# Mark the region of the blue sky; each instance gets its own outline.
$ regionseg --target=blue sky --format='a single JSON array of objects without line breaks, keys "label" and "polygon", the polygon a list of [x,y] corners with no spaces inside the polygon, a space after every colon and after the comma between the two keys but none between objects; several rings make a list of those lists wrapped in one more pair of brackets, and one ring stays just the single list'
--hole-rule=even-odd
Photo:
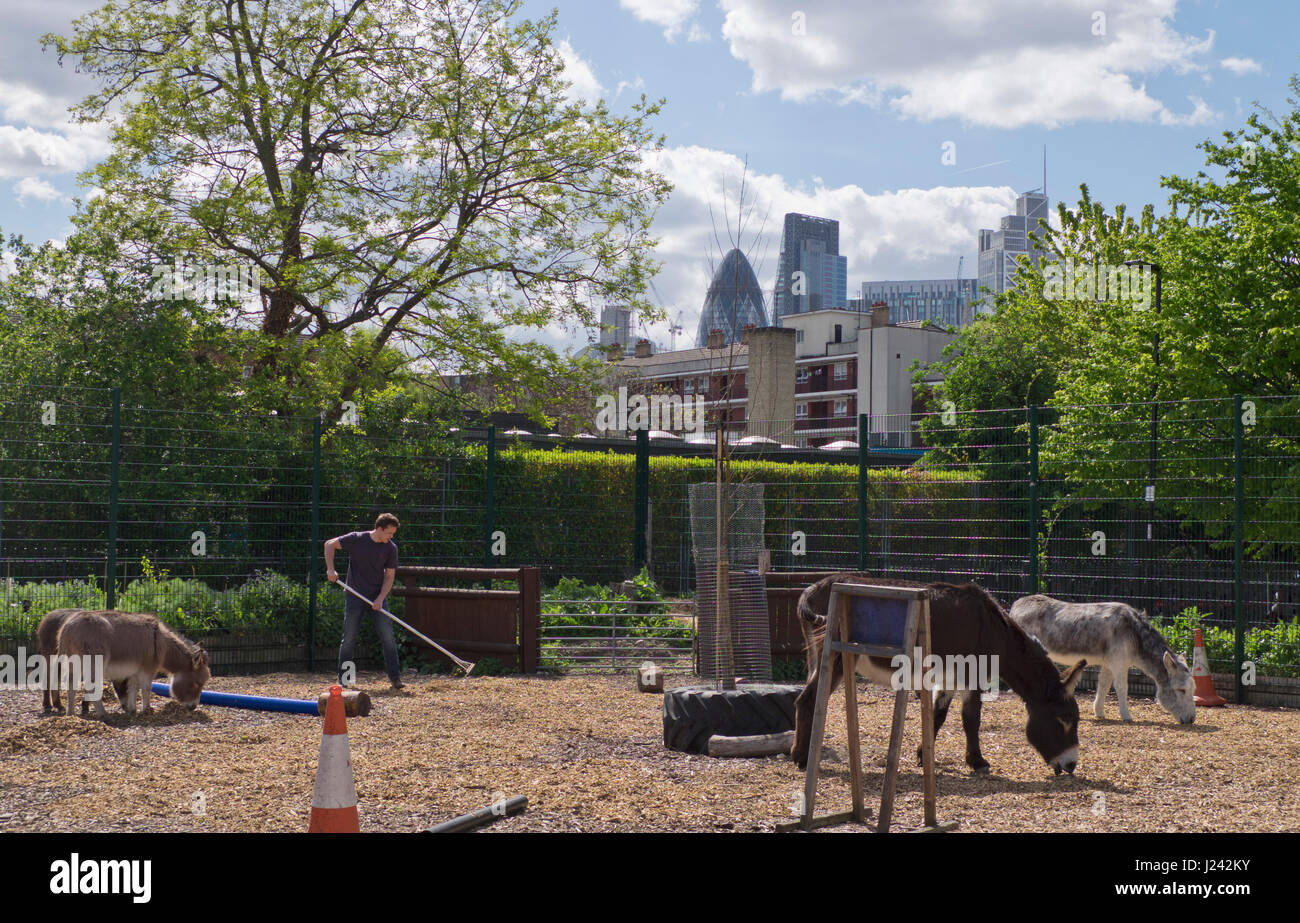
[{"label": "blue sky", "polygon": [[[1162,202],[1161,175],[1195,173],[1204,164],[1197,142],[1243,124],[1255,100],[1278,112],[1287,109],[1288,78],[1299,69],[1300,5],[1284,0],[1057,0],[792,0],[527,0],[524,13],[536,17],[558,6],[558,30],[576,93],[622,108],[639,93],[668,99],[657,125],[667,149],[653,162],[677,187],[656,221],[663,270],[655,285],[661,302],[692,331],[702,302],[712,244],[708,205],[718,205],[747,157],[759,215],[768,217],[761,240],[748,240],[761,286],[772,286],[783,212],[804,211],[839,219],[851,292],[862,279],[950,277],[964,254],[966,276],[974,274],[976,232],[1008,211],[1017,192],[1040,186],[1042,147],[1048,146],[1048,194],[1073,204],[1083,181],[1104,204]],[[41,32],[68,31],[70,19],[98,4],[78,0],[8,1],[0,34],[0,228],[38,241],[67,234],[76,172],[104,153],[104,132],[65,124],[63,108],[92,89],[87,80],[39,49]],[[584,335],[555,329],[540,335],[547,342],[580,344]],[[644,331],[666,344],[666,324]],[[942,162],[946,143],[956,163]]]}]

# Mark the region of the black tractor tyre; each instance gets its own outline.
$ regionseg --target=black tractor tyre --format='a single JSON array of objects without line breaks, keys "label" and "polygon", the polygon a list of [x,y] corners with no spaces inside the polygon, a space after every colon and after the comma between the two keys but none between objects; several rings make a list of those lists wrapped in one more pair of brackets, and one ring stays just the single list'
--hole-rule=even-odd
[{"label": "black tractor tyre", "polygon": [[682,687],[665,692],[663,716],[664,744],[670,750],[707,754],[709,736],[746,736],[781,733],[793,730],[795,726],[795,699],[803,687],[764,683],[760,684],[743,684],[734,690],[718,690],[711,686],[694,686]]}]

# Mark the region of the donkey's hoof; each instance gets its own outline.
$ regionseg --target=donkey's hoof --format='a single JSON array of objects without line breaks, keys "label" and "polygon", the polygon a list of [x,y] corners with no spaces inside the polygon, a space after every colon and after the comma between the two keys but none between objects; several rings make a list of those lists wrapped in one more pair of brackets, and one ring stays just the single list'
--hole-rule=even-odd
[{"label": "donkey's hoof", "polygon": [[991,773],[991,765],[985,761],[981,760],[977,762],[968,764],[972,773],[978,775],[985,775]]},{"label": "donkey's hoof", "polygon": [[143,708],[141,713],[146,715],[151,714],[155,711],[152,706]]}]

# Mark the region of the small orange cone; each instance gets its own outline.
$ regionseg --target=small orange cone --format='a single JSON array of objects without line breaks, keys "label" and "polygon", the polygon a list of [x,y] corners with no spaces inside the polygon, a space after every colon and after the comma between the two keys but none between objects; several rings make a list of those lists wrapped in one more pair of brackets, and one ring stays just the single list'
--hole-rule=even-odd
[{"label": "small orange cone", "polygon": [[345,710],[341,685],[332,685],[325,711],[323,731],[308,832],[360,833],[356,794],[348,744]]},{"label": "small orange cone", "polygon": [[1201,629],[1197,627],[1194,631],[1194,647],[1192,672],[1195,684],[1194,701],[1197,706],[1210,707],[1218,707],[1226,705],[1226,700],[1219,696],[1214,687],[1211,674],[1208,667],[1208,660]]}]

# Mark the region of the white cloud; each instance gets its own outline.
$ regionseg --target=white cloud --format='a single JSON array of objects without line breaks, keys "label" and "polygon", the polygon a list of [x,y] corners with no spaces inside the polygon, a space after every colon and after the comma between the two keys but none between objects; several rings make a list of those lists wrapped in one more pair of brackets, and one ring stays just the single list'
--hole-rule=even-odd
[{"label": "white cloud", "polygon": [[[741,241],[768,300],[775,280],[783,218],[788,211],[834,218],[840,222],[840,254],[847,256],[850,296],[861,281],[874,279],[947,278],[955,274],[958,256],[965,253],[968,277],[980,227],[997,227],[1001,217],[1014,211],[1016,191],[1008,187],[942,186],[929,189],[901,189],[872,195],[856,184],[833,187],[815,179],[809,188],[800,187],[780,175],[749,173],[746,194],[755,200]],[[652,231],[661,239],[655,257],[664,265],[654,283],[671,320],[681,311],[684,333],[678,337],[678,348],[693,340],[710,274],[709,257],[718,262],[730,244],[723,215],[724,205],[734,228],[736,188],[744,166],[740,158],[722,151],[695,146],[671,148],[648,156],[648,163],[675,184],[673,194],[656,217]],[[668,344],[668,324],[651,326],[652,339]],[[709,211],[711,205],[717,221],[716,235]]]},{"label": "white cloud", "polygon": [[1035,125],[1054,127],[1077,121],[1124,121],[1183,124],[1210,119],[1208,107],[1180,115],[1146,92],[1143,75],[1202,71],[1215,34],[1195,40],[1172,28],[1176,0],[1111,0],[1102,35],[1094,35],[1096,0],[1065,0],[1049,5],[1036,0],[914,0],[908,4],[862,3],[858,0],[802,0],[803,21],[793,21],[785,0],[719,0],[726,13],[722,32],[734,56],[750,65],[754,92],[778,91],[784,99],[801,101],[821,96],[878,107],[885,104],[904,117],[925,120],[956,118],[970,124],[1007,128]]},{"label": "white cloud", "polygon": [[640,89],[644,88],[644,80],[641,76],[637,76],[633,81],[620,80],[617,84],[613,98],[617,99],[625,89]]},{"label": "white cloud", "polygon": [[689,42],[709,41],[709,35],[694,19],[698,11],[698,0],[620,0],[620,6],[634,15],[637,19],[661,27],[667,40],[671,42],[685,30]]},{"label": "white cloud", "polygon": [[21,179],[13,185],[14,195],[20,205],[24,205],[29,198],[44,201],[51,201],[61,198],[61,194],[57,189],[47,182],[33,177],[26,177]]},{"label": "white cloud", "polygon": [[[1016,191],[1006,186],[944,186],[927,189],[902,189],[872,195],[855,184],[832,187],[814,178],[806,188],[779,175],[749,173],[746,196],[754,201],[741,241],[770,306],[785,212],[798,212],[832,218],[840,221],[840,253],[847,256],[849,295],[855,294],[861,281],[918,278],[952,278],[955,274],[959,255],[966,255],[964,277],[972,278],[979,228],[996,228],[1002,216],[1014,211]],[[665,308],[667,320],[646,326],[637,321],[636,336],[647,336],[666,350],[670,342],[669,324],[680,316],[683,330],[677,337],[677,348],[692,346],[712,268],[730,247],[726,226],[736,222],[734,203],[743,165],[740,157],[718,150],[690,145],[646,154],[647,165],[674,183],[674,191],[655,218],[651,232],[660,240],[654,256],[662,265],[648,298]],[[541,330],[514,329],[514,335],[560,347],[586,345],[585,335],[555,323]],[[709,219],[712,206],[717,224]]]},{"label": "white cloud", "polygon": [[1239,76],[1249,73],[1258,73],[1262,72],[1262,67],[1260,63],[1251,58],[1239,57],[1227,57],[1219,61],[1220,66],[1237,76]]},{"label": "white cloud", "polygon": [[571,84],[567,95],[572,99],[590,104],[594,103],[600,98],[604,91],[590,64],[580,57],[566,38],[557,42],[556,46],[565,66],[564,76]]},{"label": "white cloud", "polygon": [[41,91],[27,84],[0,80],[0,160],[0,177],[27,177],[37,173],[66,173],[81,170],[91,162],[107,155],[109,128],[102,124],[78,124],[71,121],[67,111],[70,100]]}]

